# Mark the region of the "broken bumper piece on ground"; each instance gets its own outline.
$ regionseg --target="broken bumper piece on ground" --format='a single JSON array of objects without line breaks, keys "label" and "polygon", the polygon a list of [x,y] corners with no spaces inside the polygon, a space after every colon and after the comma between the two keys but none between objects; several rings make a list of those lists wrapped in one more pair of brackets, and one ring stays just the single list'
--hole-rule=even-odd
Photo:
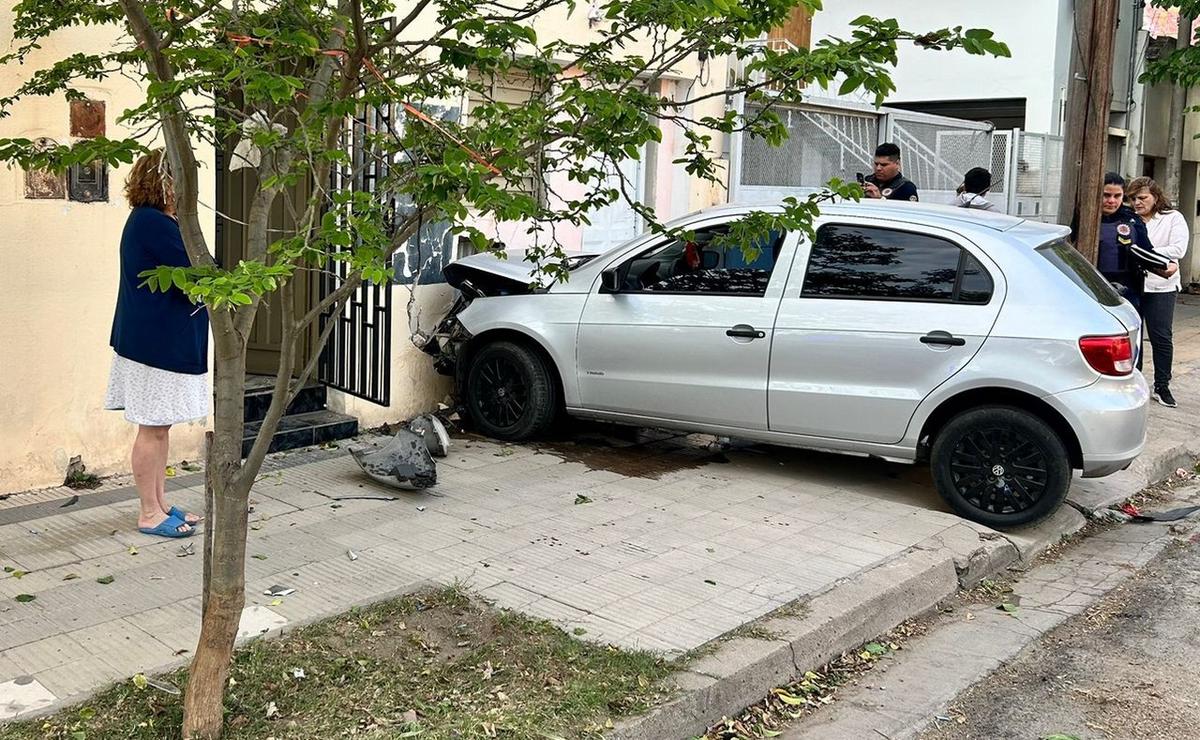
[{"label": "broken bumper piece on ground", "polygon": [[431,415],[423,415],[411,421],[386,444],[352,448],[350,453],[365,473],[373,479],[389,486],[405,490],[416,490],[428,488],[437,484],[436,466],[433,457],[444,457],[447,453],[450,443],[449,435],[440,421]]}]

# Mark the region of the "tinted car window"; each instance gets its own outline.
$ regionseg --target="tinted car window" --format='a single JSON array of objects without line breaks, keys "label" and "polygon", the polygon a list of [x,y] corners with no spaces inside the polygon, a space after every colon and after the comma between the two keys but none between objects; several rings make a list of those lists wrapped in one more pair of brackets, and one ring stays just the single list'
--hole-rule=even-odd
[{"label": "tinted car window", "polygon": [[784,238],[781,234],[772,234],[762,243],[746,249],[736,244],[718,243],[717,238],[723,230],[698,231],[692,241],[677,239],[648,249],[627,262],[620,268],[623,292],[732,294],[764,296]]},{"label": "tinted car window", "polygon": [[1085,257],[1064,240],[1060,239],[1039,247],[1036,252],[1047,260],[1059,271],[1067,277],[1081,290],[1102,305],[1109,306],[1119,306],[1122,299],[1112,286]]},{"label": "tinted car window", "polygon": [[994,284],[990,275],[974,256],[964,252],[957,297],[960,302],[986,304],[990,299],[994,289]]},{"label": "tinted car window", "polygon": [[812,248],[802,292],[804,296],[930,301],[956,301],[974,303],[988,303],[993,290],[992,278],[980,263],[956,244],[936,237],[898,230],[842,225],[826,225],[819,230]]}]

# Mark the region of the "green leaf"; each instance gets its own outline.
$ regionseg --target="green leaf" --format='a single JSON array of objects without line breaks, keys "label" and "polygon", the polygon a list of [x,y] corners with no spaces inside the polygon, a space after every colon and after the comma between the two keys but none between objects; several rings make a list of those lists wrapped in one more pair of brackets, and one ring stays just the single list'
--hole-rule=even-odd
[{"label": "green leaf", "polygon": [[26,603],[34,601],[37,597],[31,594],[26,594],[22,593],[15,596],[15,600],[19,603]]},{"label": "green leaf", "polygon": [[96,714],[96,710],[91,707],[82,707],[79,712],[80,719],[84,721],[88,721],[94,718]]},{"label": "green leaf", "polygon": [[871,655],[878,656],[886,654],[888,651],[887,647],[877,642],[873,642],[865,645],[864,650]]},{"label": "green leaf", "polygon": [[790,706],[803,706],[807,704],[807,700],[793,695],[783,689],[777,688],[771,692],[784,703]]},{"label": "green leaf", "polygon": [[103,585],[108,585],[113,583],[115,579],[113,575],[108,575],[97,578],[96,581],[97,583]]},{"label": "green leaf", "polygon": [[1005,603],[1000,604],[997,608],[1009,614],[1013,614],[1019,611],[1019,607],[1017,605],[1007,602],[1003,602]]},{"label": "green leaf", "polygon": [[132,682],[138,689],[143,690],[148,687],[148,679],[144,674],[138,673],[132,677]]},{"label": "green leaf", "polygon": [[255,554],[251,556],[253,559],[260,560],[266,560],[268,556],[261,554]]}]

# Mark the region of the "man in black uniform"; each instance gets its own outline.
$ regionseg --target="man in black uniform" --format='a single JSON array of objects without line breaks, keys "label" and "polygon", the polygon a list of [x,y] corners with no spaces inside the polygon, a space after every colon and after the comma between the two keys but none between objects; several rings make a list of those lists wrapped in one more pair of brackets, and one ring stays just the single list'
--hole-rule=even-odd
[{"label": "man in black uniform", "polygon": [[901,160],[899,147],[893,143],[885,143],[878,146],[875,152],[872,175],[866,177],[863,183],[864,193],[867,198],[880,199],[903,200],[915,202],[919,200],[917,187],[901,174]]}]

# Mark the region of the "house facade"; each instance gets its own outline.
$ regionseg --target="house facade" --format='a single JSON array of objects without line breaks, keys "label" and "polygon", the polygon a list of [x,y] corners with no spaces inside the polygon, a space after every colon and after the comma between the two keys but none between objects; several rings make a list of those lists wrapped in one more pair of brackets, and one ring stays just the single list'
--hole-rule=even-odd
[{"label": "house facade", "polygon": [[[129,167],[84,169],[60,177],[11,169],[0,170],[0,217],[8,231],[0,255],[0,388],[4,388],[0,416],[0,493],[61,484],[71,457],[79,456],[91,472],[102,475],[125,471],[135,430],[119,413],[102,410],[111,357],[108,340],[116,294],[120,234],[128,213],[121,190]],[[440,279],[437,268],[457,255],[446,233],[432,228],[409,243],[409,254],[399,255],[394,285],[362,290],[340,318],[331,353],[318,372],[321,412],[361,429],[395,422],[436,407],[452,390],[410,339],[419,329],[429,330],[452,293]],[[131,133],[117,122],[122,112],[145,101],[139,85],[116,74],[104,80],[79,86],[89,101],[73,104],[61,97],[23,99],[0,124],[0,137],[21,137],[63,144],[91,136],[123,137]],[[619,167],[637,190],[636,197],[665,220],[725,200],[725,190],[691,178],[674,160],[684,152],[682,138],[673,126],[664,126],[662,141]],[[238,215],[249,174],[229,170],[230,150],[201,150],[201,204],[206,238],[217,259],[235,259],[242,244]],[[110,50],[121,32],[114,27],[85,27],[57,33],[22,66],[0,66],[0,90],[13,91],[33,72],[72,52]],[[594,215],[591,227],[557,229],[553,236],[568,251],[603,249],[639,233],[643,225],[629,205],[621,202]],[[657,82],[657,92],[669,97],[696,94],[725,83],[724,68],[712,59],[704,65],[692,60]],[[255,326],[248,371],[265,379],[278,361],[278,333],[267,310]],[[596,37],[585,6],[571,14],[563,8],[538,18],[539,32],[580,42]],[[206,422],[173,429],[171,459],[200,459]],[[481,221],[475,225],[511,248],[521,248],[531,239],[522,224]],[[0,49],[10,46],[14,3],[0,1]],[[720,116],[725,103],[718,95],[691,114]],[[455,115],[470,116],[470,100],[446,101]],[[434,270],[417,275],[408,266],[422,263],[432,253]],[[578,185],[563,182],[554,189],[568,199]],[[314,282],[305,293],[308,300],[325,288]],[[431,32],[417,24],[409,33]],[[725,144],[718,137],[713,147],[720,152]]]}]

